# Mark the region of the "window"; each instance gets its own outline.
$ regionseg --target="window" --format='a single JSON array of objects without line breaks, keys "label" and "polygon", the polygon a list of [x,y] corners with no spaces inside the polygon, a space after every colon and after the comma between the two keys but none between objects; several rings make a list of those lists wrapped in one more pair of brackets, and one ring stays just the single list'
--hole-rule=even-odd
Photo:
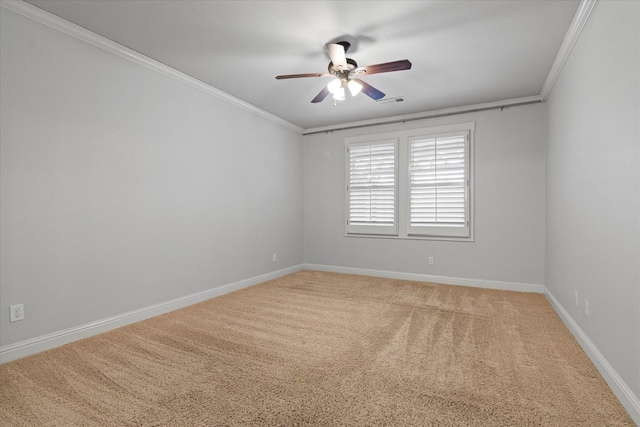
[{"label": "window", "polygon": [[467,175],[468,153],[468,132],[412,137],[408,139],[409,162],[409,216],[408,235],[452,236],[468,237],[468,180]]},{"label": "window", "polygon": [[397,234],[397,169],[398,157],[397,140],[384,140],[382,141],[351,144],[347,148],[348,175],[347,194],[347,232],[355,234]]},{"label": "window", "polygon": [[457,125],[404,131],[390,134],[346,138],[346,234],[351,235],[458,240],[473,240],[472,228],[473,186],[473,143],[474,122]]}]

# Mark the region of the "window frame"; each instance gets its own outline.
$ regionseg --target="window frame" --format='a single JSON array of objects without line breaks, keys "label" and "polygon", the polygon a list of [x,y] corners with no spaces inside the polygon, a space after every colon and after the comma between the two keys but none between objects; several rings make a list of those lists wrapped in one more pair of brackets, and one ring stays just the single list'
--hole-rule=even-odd
[{"label": "window frame", "polygon": [[[474,170],[475,122],[461,123],[366,135],[345,138],[345,175],[344,179],[345,187],[344,207],[345,223],[344,237],[383,238],[418,240],[435,240],[473,242],[475,238],[474,215],[475,194],[474,179]],[[410,199],[409,195],[410,187],[410,157],[409,142],[412,138],[464,132],[467,136],[465,157],[466,183],[466,202],[465,207],[466,227],[461,227],[465,231],[458,230],[451,232],[454,227],[423,226],[420,230],[410,227]],[[398,140],[398,144],[396,152],[397,163],[396,170],[398,177],[396,181],[396,221],[397,229],[395,233],[375,233],[363,227],[358,231],[349,226],[349,212],[348,185],[350,177],[348,151],[348,145],[356,143],[364,144],[392,139]]]},{"label": "window frame", "polygon": [[[345,202],[346,224],[345,232],[350,235],[389,236],[398,236],[398,212],[399,160],[399,147],[397,138],[390,138],[382,139],[376,138],[372,140],[369,138],[358,138],[345,144]],[[394,163],[393,206],[394,210],[393,217],[393,225],[359,224],[352,224],[350,220],[351,214],[350,194],[352,190],[350,180],[351,176],[350,172],[351,162],[350,149],[357,147],[383,145],[393,144],[394,148]]]},{"label": "window frame", "polygon": [[[470,130],[465,129],[464,130],[451,132],[433,132],[412,136],[407,138],[407,166],[408,181],[407,190],[409,201],[407,204],[407,235],[411,236],[465,238],[469,237],[470,216],[469,201],[470,192],[469,165]],[[413,225],[411,218],[413,203],[411,196],[411,192],[413,188],[411,181],[411,175],[413,170],[411,160],[412,151],[411,146],[413,142],[435,139],[435,148],[439,139],[448,139],[446,138],[459,137],[464,138],[463,145],[464,150],[463,155],[464,162],[462,183],[463,189],[464,208],[462,225],[458,226],[432,225]],[[448,187],[446,184],[429,186],[436,189]],[[436,148],[435,159],[439,161]]]}]

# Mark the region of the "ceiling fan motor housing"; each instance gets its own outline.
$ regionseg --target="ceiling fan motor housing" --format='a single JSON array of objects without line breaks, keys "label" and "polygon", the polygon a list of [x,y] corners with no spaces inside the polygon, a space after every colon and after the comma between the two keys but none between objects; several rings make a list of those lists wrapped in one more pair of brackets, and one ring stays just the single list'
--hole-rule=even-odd
[{"label": "ceiling fan motor housing", "polygon": [[329,64],[328,69],[329,73],[341,79],[347,79],[349,73],[358,67],[357,62],[350,58],[346,58],[347,65],[347,69],[342,69],[342,67],[334,65],[332,61]]}]

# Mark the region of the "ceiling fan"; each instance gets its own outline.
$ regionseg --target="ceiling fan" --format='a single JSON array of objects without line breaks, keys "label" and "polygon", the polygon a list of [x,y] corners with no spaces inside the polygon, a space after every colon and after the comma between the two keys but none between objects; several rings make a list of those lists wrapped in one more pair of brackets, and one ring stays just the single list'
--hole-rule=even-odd
[{"label": "ceiling fan", "polygon": [[383,73],[410,69],[412,65],[409,60],[402,60],[361,67],[352,59],[345,56],[350,46],[350,42],[342,41],[336,43],[326,44],[326,48],[329,54],[331,61],[328,66],[328,73],[315,73],[282,75],[276,76],[276,79],[284,79],[314,77],[336,77],[330,82],[313,98],[312,103],[318,103],[322,101],[331,93],[335,100],[345,100],[345,89],[348,88],[352,96],[356,95],[361,91],[376,101],[384,97],[384,93],[363,81],[355,76]]}]

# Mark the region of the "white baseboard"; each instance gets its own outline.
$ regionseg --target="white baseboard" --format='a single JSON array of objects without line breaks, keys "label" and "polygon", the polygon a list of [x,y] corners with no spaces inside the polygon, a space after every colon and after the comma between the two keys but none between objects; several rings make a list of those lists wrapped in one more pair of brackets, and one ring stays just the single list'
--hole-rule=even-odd
[{"label": "white baseboard", "polygon": [[82,339],[137,322],[210,299],[218,296],[248,287],[289,274],[302,270],[302,265],[294,266],[217,287],[161,303],[139,309],[97,321],[5,346],[0,347],[0,364],[8,362]]},{"label": "white baseboard", "polygon": [[302,264],[228,284],[115,316],[9,345],[0,347],[0,364],[4,363],[34,354],[120,327],[140,321],[257,284],[299,271],[303,269],[349,274],[454,285],[524,292],[544,293],[555,310],[580,344],[635,422],[640,426],[640,401],[593,343],[549,290],[542,285],[482,280],[368,269],[312,264]]},{"label": "white baseboard", "polygon": [[545,287],[544,293],[547,298],[564,323],[576,339],[627,411],[636,424],[640,426],[640,400],[628,386],[576,322],[550,291]]},{"label": "white baseboard", "polygon": [[640,401],[607,360],[564,308],[544,285],[528,284],[460,278],[379,270],[312,264],[303,264],[304,269],[338,273],[378,277],[403,280],[409,280],[443,284],[476,287],[492,289],[525,292],[544,293],[554,309],[577,340],[636,424],[640,426]]},{"label": "white baseboard", "polygon": [[413,273],[357,268],[311,264],[304,264],[304,269],[338,273],[358,275],[378,277],[393,279],[417,281],[434,283],[482,288],[523,292],[544,293],[544,286],[540,284],[527,284],[510,282],[475,279],[461,278]]},{"label": "white baseboard", "polygon": [[31,355],[101,333],[156,316],[218,296],[299,271],[303,269],[397,279],[486,288],[527,292],[543,293],[543,285],[536,285],[467,279],[399,272],[310,264],[301,264],[295,266],[239,281],[143,308],[86,324],[0,347],[0,364]]}]

